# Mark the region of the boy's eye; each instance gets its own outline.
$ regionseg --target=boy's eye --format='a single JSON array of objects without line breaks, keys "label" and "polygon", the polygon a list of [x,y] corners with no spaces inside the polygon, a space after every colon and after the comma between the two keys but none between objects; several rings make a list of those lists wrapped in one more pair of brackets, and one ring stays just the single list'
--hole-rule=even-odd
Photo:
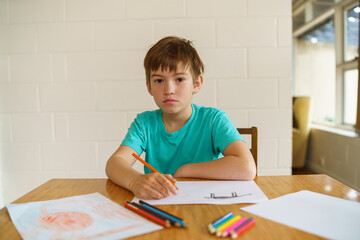
[{"label": "boy's eye", "polygon": [[180,82],[184,81],[184,78],[177,78],[177,81]]},{"label": "boy's eye", "polygon": [[155,79],[154,82],[156,83],[160,83],[164,80],[160,79]]}]

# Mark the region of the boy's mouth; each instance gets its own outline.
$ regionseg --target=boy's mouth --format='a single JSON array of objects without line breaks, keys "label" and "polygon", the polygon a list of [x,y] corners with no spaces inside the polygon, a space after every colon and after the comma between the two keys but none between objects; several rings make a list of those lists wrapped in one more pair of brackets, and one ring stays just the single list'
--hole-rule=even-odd
[{"label": "boy's mouth", "polygon": [[162,102],[164,103],[174,103],[178,102],[174,99],[167,99]]}]

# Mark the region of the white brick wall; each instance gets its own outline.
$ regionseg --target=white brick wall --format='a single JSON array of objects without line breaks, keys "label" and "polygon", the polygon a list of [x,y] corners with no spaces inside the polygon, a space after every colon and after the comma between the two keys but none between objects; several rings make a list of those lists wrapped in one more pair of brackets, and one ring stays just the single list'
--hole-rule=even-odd
[{"label": "white brick wall", "polygon": [[20,54],[29,53],[34,53],[36,50],[36,32],[37,26],[33,24],[0,24],[0,54],[7,54],[22,53]]},{"label": "white brick wall", "polygon": [[[65,14],[66,16],[66,20],[73,21],[86,20],[90,21],[97,20],[107,20],[111,19],[113,20],[124,19],[126,11],[125,4],[126,0],[72,0],[70,1],[66,1],[66,10]],[[63,0],[57,0],[63,2]]]},{"label": "white brick wall", "polygon": [[95,39],[96,45],[96,49],[101,50],[114,50],[141,49],[148,45],[152,41],[153,37],[154,27],[152,22],[146,21],[130,20],[128,21],[106,21],[96,22],[95,29],[96,35]]},{"label": "white brick wall", "polygon": [[95,42],[94,35],[94,22],[75,22],[69,23],[63,22],[57,23],[47,23],[39,24],[37,29],[38,33],[38,52],[52,52],[75,51],[84,51],[94,49]]},{"label": "white brick wall", "polygon": [[212,49],[206,49],[204,50],[200,49],[199,54],[202,58],[205,65],[205,76],[208,77],[217,78],[221,81],[227,78],[233,78],[235,77],[242,78],[246,77],[247,73],[246,49],[242,48],[238,49],[234,48],[214,48]]},{"label": "white brick wall", "polygon": [[247,4],[247,0],[192,0],[187,2],[187,9],[186,16],[193,17],[209,17],[240,16],[244,16],[248,14],[246,8]]},{"label": "white brick wall", "polygon": [[240,17],[235,18],[234,17],[230,18],[226,18],[217,20],[218,38],[218,45],[222,47],[253,47],[257,46],[261,47],[270,46],[275,46],[277,37],[276,24],[276,18],[260,17]]},{"label": "white brick wall", "polygon": [[276,80],[272,79],[253,79],[241,80],[238,79],[234,80],[224,80],[220,82],[218,90],[218,106],[221,108],[262,108],[275,108],[277,105],[277,97]]},{"label": "white brick wall", "polygon": [[[291,0],[112,0],[0,0],[0,78],[1,184],[5,203],[9,203],[47,180],[57,177],[105,177],[104,169],[107,159],[117,148],[137,113],[156,108],[151,96],[146,92],[143,59],[148,48],[163,36],[176,35],[193,40],[205,64],[204,84],[202,90],[194,96],[194,103],[221,108],[227,113],[237,127],[257,126],[259,130],[259,175],[290,174],[291,166]],[[142,168],[141,164],[137,164],[137,168]]]},{"label": "white brick wall", "polygon": [[249,77],[281,77],[283,78],[291,76],[291,71],[292,67],[291,60],[291,47],[273,47],[271,48],[250,48],[248,51],[249,56],[248,60],[249,70]]},{"label": "white brick wall", "polygon": [[15,55],[11,56],[10,71],[11,78],[11,82],[18,83],[30,83],[47,82],[51,81],[51,60],[50,55],[46,54],[32,54],[30,55]]}]

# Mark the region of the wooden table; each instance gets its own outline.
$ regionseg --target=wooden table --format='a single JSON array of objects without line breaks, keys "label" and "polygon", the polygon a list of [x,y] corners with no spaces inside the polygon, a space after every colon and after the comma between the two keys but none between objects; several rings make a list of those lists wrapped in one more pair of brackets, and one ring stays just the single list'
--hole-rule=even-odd
[{"label": "wooden table", "polygon": [[[197,204],[195,205],[170,205],[157,206],[160,208],[186,220],[191,227],[187,229],[179,228],[168,228],[150,233],[137,236],[129,239],[147,239],[151,240],[156,239],[220,239],[208,233],[206,226],[210,222],[230,211],[238,215],[245,217],[253,217],[256,221],[256,225],[242,234],[241,239],[321,239],[320,237],[256,216],[240,210],[241,207],[247,206],[250,204],[215,205]],[[52,179],[15,201],[13,203],[23,203],[33,201],[41,201],[92,193],[99,192],[113,201],[121,205],[126,201],[130,201],[134,198],[132,193],[114,184],[109,179]],[[354,201],[360,202],[360,194],[354,190],[326,175],[319,174],[315,175],[270,176],[259,176],[255,178],[255,181],[269,199],[275,198],[290,193],[296,192],[302,190],[307,190]],[[6,208],[0,209],[0,239],[21,239],[9,216],[9,214]],[[190,179],[178,179],[181,180],[192,180]]]}]

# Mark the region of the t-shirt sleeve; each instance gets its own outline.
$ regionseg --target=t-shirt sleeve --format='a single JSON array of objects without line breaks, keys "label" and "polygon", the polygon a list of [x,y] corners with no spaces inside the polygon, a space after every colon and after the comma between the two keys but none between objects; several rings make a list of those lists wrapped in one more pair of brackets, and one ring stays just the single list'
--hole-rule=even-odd
[{"label": "t-shirt sleeve", "polygon": [[129,128],[127,133],[124,139],[121,144],[121,145],[125,145],[130,147],[135,150],[138,154],[139,155],[141,155],[144,150],[145,152],[146,141],[147,141],[145,128],[140,116],[138,115]]},{"label": "t-shirt sleeve", "polygon": [[212,132],[214,143],[215,148],[216,148],[222,153],[223,153],[226,147],[230,144],[235,141],[240,140],[244,141],[244,140],[239,133],[234,125],[226,114],[225,112],[221,111],[215,116],[213,124]]}]

